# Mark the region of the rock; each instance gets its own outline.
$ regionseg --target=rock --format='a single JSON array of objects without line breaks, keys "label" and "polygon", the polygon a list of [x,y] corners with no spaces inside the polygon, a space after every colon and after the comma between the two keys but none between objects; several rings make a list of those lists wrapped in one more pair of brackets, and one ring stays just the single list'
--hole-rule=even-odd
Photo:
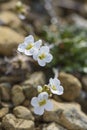
[{"label": "rock", "polygon": [[76,103],[59,103],[55,101],[52,100],[54,105],[54,109],[52,111],[46,112],[44,113],[43,117],[44,121],[50,122],[54,122],[58,123],[62,126],[69,130],[87,130],[87,116],[81,111],[80,106]]},{"label": "rock", "polygon": [[87,75],[82,77],[82,82],[84,90],[87,92]]},{"label": "rock", "polygon": [[[17,2],[17,0],[13,1],[15,0],[4,0],[4,2],[5,3],[0,4],[0,9],[3,10],[4,8],[4,11],[8,11],[9,10],[13,11],[15,6]],[[10,2],[5,2],[5,1],[9,1]],[[3,1],[3,0],[2,0],[2,1]]]},{"label": "rock", "polygon": [[1,106],[6,108],[7,106],[9,109],[13,108],[13,105],[10,100],[10,102],[5,102],[7,101],[3,102],[3,100],[0,104]]},{"label": "rock", "polygon": [[53,97],[53,99],[59,102],[63,102],[63,101],[60,96],[56,95],[51,96]]},{"label": "rock", "polygon": [[2,24],[10,27],[18,32],[22,34],[26,34],[26,31],[25,30],[22,22],[17,15],[17,14],[14,13],[10,11],[2,11],[0,14],[0,20],[2,23]]},{"label": "rock", "polygon": [[29,120],[34,120],[34,118],[32,114],[29,109],[25,108],[27,107],[20,106],[16,106],[18,107],[15,107],[13,111],[15,116],[18,118]]},{"label": "rock", "polygon": [[75,77],[73,75],[62,72],[59,74],[59,78],[63,87],[64,87],[64,94],[61,96],[64,100],[71,101],[75,100],[79,95],[81,91],[82,86],[81,85],[80,81]]},{"label": "rock", "polygon": [[87,92],[83,91],[82,90],[79,96],[76,100],[76,102],[78,102],[81,106],[82,111],[86,113],[87,115]]},{"label": "rock", "polygon": [[24,38],[23,36],[11,29],[7,27],[0,27],[0,54],[6,56],[11,56],[15,50],[16,50],[19,43],[23,42]]},{"label": "rock", "polygon": [[5,101],[9,101],[10,100],[10,96],[11,86],[9,83],[1,83],[0,86],[0,90],[1,100]]},{"label": "rock", "polygon": [[5,108],[1,108],[0,111],[0,119],[4,116],[9,112],[9,108],[7,107]]},{"label": "rock", "polygon": [[34,130],[34,122],[30,120],[18,119],[12,114],[8,114],[3,118],[2,122],[2,126],[3,126],[5,130]]},{"label": "rock", "polygon": [[13,12],[9,11],[2,11],[0,14],[0,21],[2,21],[4,25],[8,25],[13,27],[14,28],[19,27],[21,25],[21,21],[20,20]]},{"label": "rock", "polygon": [[20,87],[22,86],[16,85],[14,86],[13,87],[11,92],[12,96],[12,101],[15,106],[20,105],[22,103],[24,103],[22,102],[26,99],[25,98],[22,88]]},{"label": "rock", "polygon": [[2,123],[0,121],[0,130],[4,130],[2,128]]},{"label": "rock", "polygon": [[46,126],[41,130],[54,130],[52,129],[57,130],[67,130],[67,129],[54,122],[52,123],[51,123],[47,126]]},{"label": "rock", "polygon": [[37,86],[40,85],[44,85],[45,83],[45,76],[43,72],[36,72],[32,74],[29,78],[29,79],[24,82],[23,83],[23,89],[25,94],[27,98],[31,99],[32,97],[37,95]]}]

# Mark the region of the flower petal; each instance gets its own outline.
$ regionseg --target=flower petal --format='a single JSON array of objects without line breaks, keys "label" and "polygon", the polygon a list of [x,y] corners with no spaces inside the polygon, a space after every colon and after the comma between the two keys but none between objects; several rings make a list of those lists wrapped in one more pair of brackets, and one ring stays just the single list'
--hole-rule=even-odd
[{"label": "flower petal", "polygon": [[44,111],[44,108],[42,107],[35,107],[34,109],[34,113],[38,115],[43,115]]},{"label": "flower petal", "polygon": [[40,52],[44,52],[49,53],[49,47],[47,46],[43,46],[40,48]]},{"label": "flower petal", "polygon": [[35,107],[36,106],[40,106],[38,105],[38,101],[37,97],[33,97],[31,100],[31,105]]},{"label": "flower petal", "polygon": [[53,108],[53,103],[49,100],[48,99],[46,106],[45,104],[45,108],[47,111],[51,111]]},{"label": "flower petal", "polygon": [[32,56],[32,53],[28,50],[25,49],[24,54],[30,56]]},{"label": "flower petal", "polygon": [[56,78],[54,78],[54,82],[56,86],[60,86],[60,80],[59,80]]},{"label": "flower petal", "polygon": [[34,37],[32,35],[28,35],[30,36],[25,37],[24,43],[33,43],[34,41]]},{"label": "flower petal", "polygon": [[42,40],[39,40],[35,42],[35,47],[39,49],[42,44]]},{"label": "flower petal", "polygon": [[50,86],[50,89],[53,94],[57,94],[58,96],[58,91],[57,90],[53,90]]},{"label": "flower petal", "polygon": [[33,59],[36,60],[37,60],[38,56],[38,49],[34,48]]},{"label": "flower petal", "polygon": [[45,59],[45,60],[47,63],[51,62],[51,61],[53,58],[54,57],[50,54],[48,54]]},{"label": "flower petal", "polygon": [[64,88],[61,86],[59,86],[58,89],[58,95],[62,95],[64,91]]},{"label": "flower petal", "polygon": [[19,44],[17,50],[20,52],[24,52],[25,48],[25,46],[22,42],[22,44]]},{"label": "flower petal", "polygon": [[47,63],[43,60],[38,59],[38,64],[41,66],[45,66],[46,64]]},{"label": "flower petal", "polygon": [[62,86],[57,87],[57,90],[53,90],[50,86],[50,89],[53,94],[62,95],[64,90]]},{"label": "flower petal", "polygon": [[50,85],[54,85],[55,84],[53,78],[50,78],[49,83]]},{"label": "flower petal", "polygon": [[48,93],[47,92],[43,92],[39,94],[38,97],[38,101],[40,101],[44,99],[46,99],[47,101],[48,97]]}]

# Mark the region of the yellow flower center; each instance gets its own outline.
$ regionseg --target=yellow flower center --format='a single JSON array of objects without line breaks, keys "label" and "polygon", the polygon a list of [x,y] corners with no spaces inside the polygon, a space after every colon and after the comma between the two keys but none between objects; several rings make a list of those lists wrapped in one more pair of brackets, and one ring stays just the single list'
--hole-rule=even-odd
[{"label": "yellow flower center", "polygon": [[42,106],[46,104],[46,100],[44,98],[43,100],[39,102],[39,106]]},{"label": "yellow flower center", "polygon": [[39,59],[41,59],[41,60],[45,58],[46,56],[43,52],[40,56],[39,54]]},{"label": "yellow flower center", "polygon": [[57,87],[53,85],[52,88],[54,90],[58,90],[55,88]]},{"label": "yellow flower center", "polygon": [[26,50],[30,50],[33,46],[33,44],[31,43],[26,46]]}]

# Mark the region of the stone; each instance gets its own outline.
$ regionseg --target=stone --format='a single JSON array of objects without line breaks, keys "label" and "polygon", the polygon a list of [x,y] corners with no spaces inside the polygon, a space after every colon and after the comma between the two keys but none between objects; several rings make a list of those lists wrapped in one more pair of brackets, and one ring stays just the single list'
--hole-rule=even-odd
[{"label": "stone", "polygon": [[10,94],[11,89],[11,85],[8,83],[1,83],[0,86],[0,90],[1,100],[4,101],[9,101],[10,100],[10,96],[11,92]]},{"label": "stone", "polygon": [[[8,11],[8,10],[14,11],[14,8],[17,2],[17,0],[14,1],[14,0],[4,0],[4,3],[2,3],[2,4],[0,3],[0,8],[2,10],[4,9],[4,11]],[[5,2],[5,1],[9,1],[9,2]],[[3,0],[2,0],[3,1]]]},{"label": "stone", "polygon": [[2,123],[2,125],[5,130],[34,130],[34,122],[30,120],[21,119],[17,119],[13,114],[8,114],[3,118]]},{"label": "stone", "polygon": [[43,116],[44,121],[49,122],[55,122],[59,124],[69,130],[87,130],[87,116],[82,112],[79,104],[75,103],[60,103],[53,100],[52,100],[54,105],[54,109],[53,110],[48,112],[48,111],[45,112]]},{"label": "stone", "polygon": [[23,82],[22,87],[25,94],[28,99],[30,99],[35,96],[37,95],[37,86],[40,85],[44,85],[45,83],[45,77],[44,73],[40,71],[41,72],[37,71],[39,72],[36,72],[31,75],[30,75],[29,79]]},{"label": "stone", "polygon": [[24,38],[22,35],[7,27],[0,27],[0,54],[6,56],[10,56],[14,54],[12,53],[16,50],[19,43],[23,42]]},{"label": "stone", "polygon": [[67,130],[67,129],[58,124],[54,122],[53,123],[49,123],[51,124],[45,126],[42,130],[54,130],[52,129],[57,130]]},{"label": "stone", "polygon": [[84,90],[87,92],[87,75],[86,75],[82,77],[82,82]]},{"label": "stone", "polygon": [[5,108],[1,108],[0,111],[0,119],[4,116],[9,112],[9,108],[7,107]]},{"label": "stone", "polygon": [[11,91],[12,99],[13,104],[16,106],[21,104],[21,102],[22,104],[25,99],[25,97],[21,86],[17,85],[14,85]]},{"label": "stone", "polygon": [[65,100],[68,101],[72,101],[76,99],[80,94],[82,86],[79,80],[74,76],[73,75],[62,72],[59,73],[59,78],[61,82],[61,84],[64,88],[64,94],[60,96]]},{"label": "stone", "polygon": [[15,28],[21,25],[21,21],[20,20],[17,16],[17,14],[16,16],[13,12],[9,11],[2,11],[0,14],[0,21],[2,21],[4,25],[8,25],[13,27],[14,28]]},{"label": "stone", "polygon": [[82,111],[86,113],[87,115],[87,92],[85,91],[81,91],[80,95],[79,96],[76,100],[76,102],[78,102],[81,106]]},{"label": "stone", "polygon": [[13,111],[14,115],[18,118],[29,120],[34,120],[34,118],[32,114],[28,108],[22,106],[18,106],[14,108]]},{"label": "stone", "polygon": [[26,31],[25,31],[23,23],[18,16],[18,15],[13,12],[9,11],[2,11],[0,14],[0,20],[2,23],[2,24],[10,27],[15,30],[21,34],[26,34]]}]

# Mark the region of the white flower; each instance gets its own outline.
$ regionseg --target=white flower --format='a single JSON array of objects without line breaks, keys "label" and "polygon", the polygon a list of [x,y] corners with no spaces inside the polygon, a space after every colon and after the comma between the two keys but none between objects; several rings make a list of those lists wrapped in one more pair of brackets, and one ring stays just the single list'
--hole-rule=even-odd
[{"label": "white flower", "polygon": [[60,85],[60,81],[56,78],[52,79],[54,78],[50,78],[49,83],[50,89],[53,94],[62,95],[64,90],[62,86]]},{"label": "white flower", "polygon": [[33,55],[34,51],[35,51],[40,48],[40,47],[42,43],[42,42],[43,41],[39,40],[35,42],[34,41],[34,37],[31,35],[29,35],[29,36],[25,38],[24,43],[20,44],[18,47],[18,51],[24,53],[25,55],[29,55],[29,56]]},{"label": "white flower", "polygon": [[49,47],[47,46],[43,46],[39,49],[41,50],[39,50],[33,54],[33,58],[39,62],[37,63],[41,66],[45,66],[47,62],[48,63],[51,62],[52,58],[53,60],[53,56],[49,53]]},{"label": "white flower", "polygon": [[53,104],[52,103],[48,98],[48,93],[47,92],[43,92],[39,94],[38,97],[33,97],[31,101],[31,104],[34,108],[34,113],[38,115],[43,115],[44,111],[44,110],[51,111],[53,108]]}]

